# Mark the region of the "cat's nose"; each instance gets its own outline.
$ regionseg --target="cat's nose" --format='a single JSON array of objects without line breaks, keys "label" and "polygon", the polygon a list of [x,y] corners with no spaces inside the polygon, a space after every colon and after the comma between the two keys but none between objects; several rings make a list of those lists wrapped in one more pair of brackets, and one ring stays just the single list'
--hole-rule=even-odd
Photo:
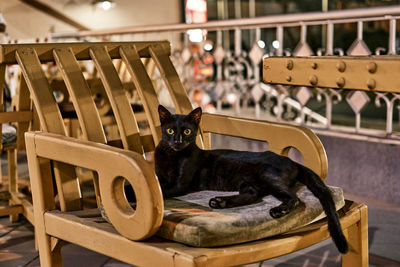
[{"label": "cat's nose", "polygon": [[182,136],[180,135],[179,134],[178,139],[177,137],[174,141],[175,144],[181,144],[182,142]]}]

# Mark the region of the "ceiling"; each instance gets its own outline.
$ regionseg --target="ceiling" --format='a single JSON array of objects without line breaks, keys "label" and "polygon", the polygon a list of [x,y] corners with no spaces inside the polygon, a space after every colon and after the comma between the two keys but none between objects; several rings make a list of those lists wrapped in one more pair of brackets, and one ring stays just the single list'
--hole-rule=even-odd
[{"label": "ceiling", "polygon": [[[59,14],[89,29],[106,29],[133,26],[172,23],[179,23],[181,14],[180,8],[181,0],[118,0],[114,0],[116,6],[107,11],[102,10],[91,4],[92,0],[9,0],[5,1],[0,1],[0,10],[7,24],[6,30],[10,40],[20,39],[43,38],[49,36],[50,32],[68,32],[77,31],[77,27],[72,26],[56,16],[55,13]],[[35,2],[37,1],[55,11],[46,13],[25,2]]]}]

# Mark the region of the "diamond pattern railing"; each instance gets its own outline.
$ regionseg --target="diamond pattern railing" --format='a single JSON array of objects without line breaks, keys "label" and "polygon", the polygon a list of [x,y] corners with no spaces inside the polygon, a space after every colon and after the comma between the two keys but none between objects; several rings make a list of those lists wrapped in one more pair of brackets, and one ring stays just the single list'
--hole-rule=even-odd
[{"label": "diamond pattern railing", "polygon": [[[386,54],[393,55],[398,53],[397,36],[397,23],[400,13],[400,6],[373,8],[314,13],[295,14],[211,22],[194,25],[181,24],[177,25],[161,25],[68,34],[54,34],[52,39],[62,41],[81,40],[94,41],[101,37],[116,41],[163,39],[169,39],[172,45],[172,57],[194,105],[200,105],[209,112],[232,113],[241,116],[249,116],[261,119],[274,120],[307,125],[323,131],[343,131],[359,135],[364,135],[380,137],[400,143],[399,135],[400,129],[400,96],[399,92],[384,93],[340,90],[328,88],[322,89],[317,86],[309,87],[297,87],[286,85],[270,85],[262,83],[260,78],[262,59],[267,56],[356,55]],[[379,47],[372,51],[363,37],[364,28],[375,23],[387,25],[387,48]],[[348,47],[335,47],[335,27],[342,24],[355,25],[357,30],[352,44]],[[216,38],[193,46],[188,39],[187,30],[199,28],[208,31],[208,36]],[[326,38],[323,42],[324,47],[312,48],[307,41],[313,33],[310,28],[318,25]],[[380,120],[385,122],[385,127],[375,126],[366,119],[376,111],[381,112]],[[299,38],[297,45],[291,47],[285,36],[288,31],[298,32]],[[213,50],[205,50],[202,44],[214,42]],[[248,51],[242,47],[249,35],[251,40]],[[344,86],[347,81],[343,78],[338,78],[336,84]],[[318,84],[318,78],[310,77],[310,85]],[[373,88],[375,80],[371,80],[367,86]],[[338,65],[338,71],[344,71],[346,67]],[[160,81],[158,90],[166,90]],[[287,76],[285,80],[290,81],[293,77]],[[366,132],[366,127],[375,129]],[[382,111],[384,104],[387,111]],[[287,68],[291,67],[289,62]]]}]

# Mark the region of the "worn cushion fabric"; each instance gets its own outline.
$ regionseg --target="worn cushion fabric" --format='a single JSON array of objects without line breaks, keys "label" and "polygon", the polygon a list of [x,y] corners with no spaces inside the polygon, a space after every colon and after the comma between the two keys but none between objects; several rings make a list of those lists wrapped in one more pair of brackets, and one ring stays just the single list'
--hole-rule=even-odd
[{"label": "worn cushion fabric", "polygon": [[2,144],[6,146],[6,145],[10,145],[15,143],[16,139],[16,130],[14,127],[7,124],[2,124]]},{"label": "worn cushion fabric", "polygon": [[[208,204],[210,198],[218,196],[237,194],[237,192],[227,192],[203,191],[165,200],[165,210],[163,223],[158,232],[157,235],[167,239],[198,247],[212,247],[240,243],[259,239],[283,233],[311,223],[326,216],[319,201],[305,186],[304,186],[297,186],[297,195],[302,202],[295,210],[283,217],[278,219],[272,218],[269,214],[269,210],[274,207],[279,205],[281,202],[272,196],[265,196],[262,201],[254,204],[240,207],[224,209],[211,209]],[[339,188],[329,186],[337,209],[343,208],[344,204],[343,191]]]}]

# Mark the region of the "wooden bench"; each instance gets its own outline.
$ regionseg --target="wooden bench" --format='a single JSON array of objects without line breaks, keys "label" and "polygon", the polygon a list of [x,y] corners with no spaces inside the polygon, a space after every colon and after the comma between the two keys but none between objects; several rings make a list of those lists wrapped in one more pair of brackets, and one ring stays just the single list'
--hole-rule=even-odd
[{"label": "wooden bench", "polygon": [[[5,151],[7,154],[8,178],[8,190],[1,192],[2,200],[6,198],[9,202],[9,206],[0,207],[0,216],[10,215],[10,222],[15,222],[19,219],[19,214],[22,214],[33,224],[33,210],[32,203],[28,200],[30,196],[21,193],[18,187],[17,156],[17,151],[23,152],[25,150],[24,133],[30,129],[37,129],[34,113],[31,107],[31,101],[29,97],[29,93],[24,79],[19,79],[18,74],[14,73],[17,79],[18,85],[18,94],[13,98],[11,110],[7,111],[5,109],[5,105],[3,96],[5,91],[6,73],[7,63],[0,59],[0,137],[2,137],[2,131],[3,124],[10,123],[16,126],[16,136],[13,142],[0,143],[1,151]],[[0,186],[3,182],[3,174],[0,175]],[[4,52],[1,45],[0,53]]]},{"label": "wooden bench", "polygon": [[[151,58],[159,70],[169,91],[177,113],[187,114],[192,110],[192,106],[169,57],[170,47],[168,42],[130,42],[126,43],[89,43],[18,45],[3,45],[2,62],[10,64],[18,63],[21,68],[28,88],[38,113],[43,132],[26,132],[26,142],[35,216],[35,232],[39,247],[41,266],[61,266],[61,247],[67,241],[137,266],[216,266],[239,265],[260,261],[292,252],[322,241],[329,237],[326,221],[322,220],[292,232],[278,236],[246,243],[213,248],[196,248],[154,236],[163,222],[164,201],[154,170],[153,163],[144,158],[151,159],[151,154],[161,137],[160,125],[157,108],[159,102],[151,80],[140,58]],[[327,172],[327,161],[324,149],[318,138],[308,128],[208,114],[204,114],[197,144],[205,149],[211,149],[210,134],[214,133],[268,142],[270,150],[287,156],[289,148],[294,147],[302,153],[305,165],[311,168],[324,180]],[[340,211],[341,223],[352,250],[343,256],[343,266],[368,266],[367,210],[365,205],[347,201],[345,207]],[[83,135],[83,140],[67,137],[63,119],[41,65],[49,60],[57,63],[73,103]],[[93,60],[102,81],[118,126],[120,140],[107,140],[102,123],[91,93],[78,64],[78,60]],[[150,129],[149,133],[141,132],[123,89],[122,83],[112,62],[116,58],[122,58],[139,93]],[[98,209],[82,209],[82,197],[80,185],[76,173],[76,167],[92,170],[94,189],[98,205],[102,203],[111,223],[106,223],[101,217]],[[132,186],[137,198],[136,210],[132,209],[125,197],[124,187],[127,180]]]}]

